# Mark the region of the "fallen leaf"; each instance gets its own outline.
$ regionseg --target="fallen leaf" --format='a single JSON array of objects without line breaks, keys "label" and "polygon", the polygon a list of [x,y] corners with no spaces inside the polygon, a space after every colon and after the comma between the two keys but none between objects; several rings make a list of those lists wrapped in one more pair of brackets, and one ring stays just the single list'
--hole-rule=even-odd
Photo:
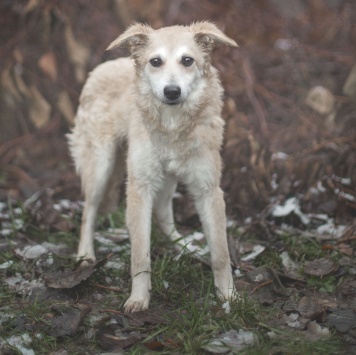
[{"label": "fallen leaf", "polygon": [[168,320],[163,316],[165,315],[164,310],[163,310],[159,308],[152,308],[154,309],[150,309],[133,313],[125,313],[125,317],[129,318],[129,322],[130,326],[142,327],[146,324],[157,325],[164,324],[168,324]]},{"label": "fallen leaf", "polygon": [[71,288],[77,285],[81,282],[89,278],[94,271],[102,266],[106,263],[107,259],[106,258],[95,262],[86,261],[79,266],[76,270],[68,270],[56,272],[52,272],[43,274],[43,279],[46,285],[46,286],[54,288]]},{"label": "fallen leaf", "polygon": [[33,85],[28,88],[27,97],[29,104],[29,110],[30,118],[36,128],[41,128],[49,121],[51,109],[51,105],[46,101],[38,89]]},{"label": "fallen leaf", "polygon": [[284,267],[287,272],[290,271],[294,271],[298,269],[299,267],[298,263],[294,262],[290,257],[287,251],[285,251],[280,254],[280,258],[282,259],[282,263]]},{"label": "fallen leaf", "polygon": [[35,9],[40,5],[40,1],[38,0],[29,0],[26,5],[23,9],[23,13],[26,14],[27,14]]},{"label": "fallen leaf", "polygon": [[69,353],[64,349],[60,349],[60,350],[49,353],[49,355],[69,355]]},{"label": "fallen leaf", "polygon": [[236,330],[230,330],[216,337],[206,345],[202,347],[203,349],[216,354],[223,354],[231,351],[235,353],[239,352],[246,347],[258,344],[258,338],[254,333],[246,331],[241,330],[240,329],[238,333]]},{"label": "fallen leaf", "polygon": [[[7,67],[9,68],[5,68],[1,74],[1,86],[3,93],[5,101],[11,106],[15,106],[16,102],[20,101],[21,97],[21,93],[17,86],[15,81],[12,76],[14,72],[13,72],[11,67]],[[21,80],[21,84],[22,82],[24,86],[25,85],[23,81]]]},{"label": "fallen leaf", "polygon": [[335,263],[330,260],[326,258],[320,258],[322,259],[317,259],[312,261],[306,262],[305,261],[304,268],[304,272],[307,274],[321,277],[329,274],[334,271],[335,271]]},{"label": "fallen leaf", "polygon": [[167,346],[163,343],[159,341],[149,341],[151,342],[146,342],[142,344],[147,348],[152,351],[163,351],[166,347]]},{"label": "fallen leaf", "polygon": [[338,307],[341,308],[345,309],[349,308],[354,309],[356,310],[356,280],[351,280],[345,279],[345,281],[337,288],[338,300],[337,298]]},{"label": "fallen leaf", "polygon": [[97,336],[99,342],[102,349],[108,351],[113,351],[121,349],[126,348],[133,345],[146,336],[137,331],[127,332],[123,332],[120,328],[118,324],[110,324],[99,329]]},{"label": "fallen leaf", "polygon": [[60,112],[69,124],[72,125],[74,124],[74,120],[75,114],[74,110],[73,105],[67,92],[63,90],[59,94],[57,100],[57,107]]},{"label": "fallen leaf", "polygon": [[15,250],[15,253],[23,258],[28,259],[35,259],[39,257],[48,252],[50,251],[44,247],[43,246],[38,244],[38,245],[31,246],[27,246],[23,249],[22,250],[18,249]]},{"label": "fallen leaf", "polygon": [[307,296],[303,296],[299,301],[298,305],[296,309],[301,315],[307,318],[311,318],[320,313],[323,312],[324,308],[319,302],[319,298],[315,298],[315,297],[312,298]]},{"label": "fallen leaf", "polygon": [[48,51],[39,58],[38,65],[39,67],[53,82],[57,80],[57,74],[58,76],[57,69],[57,63],[56,58],[53,52],[52,51]]},{"label": "fallen leaf", "polygon": [[322,86],[315,86],[309,91],[305,101],[306,105],[308,106],[318,113],[322,115],[326,115],[330,113],[333,109],[335,104],[335,99],[331,92],[326,88]]},{"label": "fallen leaf", "polygon": [[75,77],[78,83],[84,82],[86,75],[86,65],[90,54],[90,50],[82,43],[75,39],[69,20],[65,24],[65,31],[64,29],[65,41],[70,61],[73,63],[75,71]]},{"label": "fallen leaf", "polygon": [[71,336],[75,335],[77,332],[80,324],[86,315],[91,311],[91,307],[85,305],[75,309],[71,308],[67,310],[64,314],[53,318],[49,327],[46,331],[49,334],[54,337]]},{"label": "fallen leaf", "polygon": [[246,255],[240,259],[243,261],[249,261],[254,259],[265,250],[265,247],[261,245],[256,245],[253,247],[253,251],[250,254]]},{"label": "fallen leaf", "polygon": [[333,309],[328,316],[328,325],[333,328],[342,333],[345,333],[352,329],[356,328],[356,313],[354,310],[350,309],[341,310],[339,309]]},{"label": "fallen leaf", "polygon": [[348,96],[355,102],[356,102],[356,65],[354,65],[344,85],[343,89],[343,93]]},{"label": "fallen leaf", "polygon": [[340,252],[346,255],[351,256],[353,255],[354,249],[349,245],[345,243],[340,243],[339,245],[338,243],[338,248]]}]

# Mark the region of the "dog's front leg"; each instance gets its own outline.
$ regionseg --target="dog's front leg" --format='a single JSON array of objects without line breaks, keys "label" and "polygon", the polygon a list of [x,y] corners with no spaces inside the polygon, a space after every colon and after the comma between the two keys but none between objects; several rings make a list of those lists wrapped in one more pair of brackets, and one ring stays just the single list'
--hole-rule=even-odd
[{"label": "dog's front leg", "polygon": [[148,308],[150,299],[151,279],[150,250],[151,214],[152,214],[153,194],[148,186],[139,186],[129,177],[127,189],[127,200],[126,223],[129,231],[131,242],[131,267],[132,287],[131,294],[125,305],[125,311],[132,312],[143,310]]},{"label": "dog's front leg", "polygon": [[233,281],[226,234],[226,225],[225,204],[222,190],[217,186],[213,186],[207,190],[199,191],[196,190],[192,192],[195,196],[196,206],[203,226],[204,232],[207,238],[211,255],[211,259],[214,276],[214,282],[217,289],[217,293],[220,298],[224,300],[231,300],[237,295],[235,289]]}]

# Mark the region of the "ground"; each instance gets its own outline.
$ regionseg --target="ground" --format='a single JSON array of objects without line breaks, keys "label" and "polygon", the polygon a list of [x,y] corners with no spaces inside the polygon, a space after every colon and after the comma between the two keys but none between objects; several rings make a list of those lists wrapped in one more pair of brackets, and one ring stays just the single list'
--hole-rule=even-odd
[{"label": "ground", "polygon": [[[24,1],[4,2],[0,16],[1,33],[0,162],[0,347],[3,354],[93,354],[109,352],[137,354],[156,353],[198,354],[213,353],[284,354],[352,353],[356,351],[356,297],[355,215],[356,207],[355,90],[355,66],[356,7],[352,1],[231,1],[103,1],[94,3]],[[77,245],[82,207],[80,184],[69,157],[65,136],[72,124],[80,90],[88,72],[101,61],[125,54],[119,51],[104,54],[106,46],[133,20],[147,22],[155,27],[202,19],[211,19],[240,45],[240,49],[218,48],[214,53],[213,62],[220,72],[225,91],[223,116],[226,122],[226,135],[222,153],[225,164],[222,182],[227,204],[229,244],[235,283],[242,299],[230,304],[220,302],[215,296],[208,252],[193,203],[182,185],[174,201],[178,228],[188,236],[189,242],[184,253],[178,254],[172,244],[154,227],[152,234],[153,287],[150,311],[125,314],[122,307],[130,291],[130,245],[124,221],[124,197],[117,213],[98,219],[96,241],[98,261],[85,269],[79,268],[74,257]]]}]

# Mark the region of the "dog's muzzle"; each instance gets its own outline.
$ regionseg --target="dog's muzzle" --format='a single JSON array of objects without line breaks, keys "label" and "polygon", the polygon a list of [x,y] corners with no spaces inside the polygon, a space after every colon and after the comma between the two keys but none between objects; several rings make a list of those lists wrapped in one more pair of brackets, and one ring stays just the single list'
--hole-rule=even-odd
[{"label": "dog's muzzle", "polygon": [[177,101],[181,94],[181,89],[179,86],[173,85],[169,85],[164,88],[164,96],[169,100],[168,104],[175,104],[179,102]]}]

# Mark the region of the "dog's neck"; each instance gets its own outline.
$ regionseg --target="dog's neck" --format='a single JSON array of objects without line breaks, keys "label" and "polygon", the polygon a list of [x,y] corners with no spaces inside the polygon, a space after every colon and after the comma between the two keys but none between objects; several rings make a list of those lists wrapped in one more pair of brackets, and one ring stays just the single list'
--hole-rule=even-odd
[{"label": "dog's neck", "polygon": [[150,134],[158,135],[157,134],[167,137],[167,138],[172,141],[180,140],[182,136],[188,137],[198,125],[202,124],[202,118],[199,121],[198,117],[202,117],[200,114],[204,107],[203,103],[199,104],[191,105],[187,102],[171,106],[169,105],[158,102],[158,99],[152,97],[140,101],[138,106],[141,114],[142,121]]}]

